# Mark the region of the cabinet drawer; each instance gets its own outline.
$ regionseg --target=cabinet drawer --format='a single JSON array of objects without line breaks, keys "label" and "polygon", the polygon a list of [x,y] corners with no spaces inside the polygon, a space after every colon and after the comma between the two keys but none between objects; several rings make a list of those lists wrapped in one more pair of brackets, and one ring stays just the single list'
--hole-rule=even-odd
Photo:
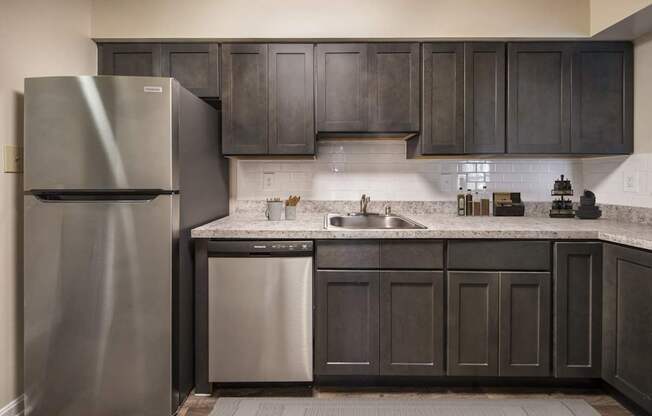
[{"label": "cabinet drawer", "polygon": [[317,242],[316,253],[316,260],[317,268],[324,269],[378,269],[380,265],[380,240],[349,240],[345,241],[333,240],[323,240]]},{"label": "cabinet drawer", "polygon": [[450,241],[448,247],[448,268],[460,270],[549,270],[551,266],[550,254],[550,243],[546,241],[488,241]]},{"label": "cabinet drawer", "polygon": [[443,241],[427,240],[382,240],[380,247],[380,264],[382,269],[443,269]]}]

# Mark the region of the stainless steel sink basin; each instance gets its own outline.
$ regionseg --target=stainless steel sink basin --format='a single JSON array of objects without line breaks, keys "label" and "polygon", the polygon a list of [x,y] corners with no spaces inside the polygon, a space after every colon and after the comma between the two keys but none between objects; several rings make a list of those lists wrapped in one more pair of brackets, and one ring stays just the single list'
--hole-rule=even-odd
[{"label": "stainless steel sink basin", "polygon": [[390,215],[368,214],[364,215],[352,214],[347,215],[331,214],[327,214],[325,218],[325,228],[328,229],[425,229],[426,227],[414,221],[399,215]]}]

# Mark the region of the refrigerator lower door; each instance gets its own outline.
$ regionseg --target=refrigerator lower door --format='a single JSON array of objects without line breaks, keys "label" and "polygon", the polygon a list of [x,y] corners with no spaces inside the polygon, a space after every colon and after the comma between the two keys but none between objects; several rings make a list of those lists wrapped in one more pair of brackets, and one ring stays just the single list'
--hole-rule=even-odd
[{"label": "refrigerator lower door", "polygon": [[150,200],[106,200],[51,202],[27,194],[24,198],[25,215],[24,288],[25,395],[27,416],[153,416],[170,415],[176,406],[172,398],[172,310],[173,239],[178,195],[159,195]]},{"label": "refrigerator lower door", "polygon": [[24,151],[25,169],[24,190],[110,190],[131,189],[178,190],[178,173],[176,167],[178,157],[177,120],[175,116],[174,89],[179,86],[170,78],[105,76],[57,77],[27,78],[25,82],[25,128]]}]

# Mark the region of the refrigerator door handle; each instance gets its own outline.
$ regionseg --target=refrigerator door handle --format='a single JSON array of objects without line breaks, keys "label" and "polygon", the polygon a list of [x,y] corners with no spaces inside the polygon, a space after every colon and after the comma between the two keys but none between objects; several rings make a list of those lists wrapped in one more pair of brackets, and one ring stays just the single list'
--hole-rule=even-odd
[{"label": "refrigerator door handle", "polygon": [[48,203],[73,202],[90,202],[103,203],[108,202],[112,203],[121,202],[127,203],[142,202],[150,202],[157,198],[161,193],[104,193],[105,194],[95,193],[35,193],[34,197],[41,202]]}]

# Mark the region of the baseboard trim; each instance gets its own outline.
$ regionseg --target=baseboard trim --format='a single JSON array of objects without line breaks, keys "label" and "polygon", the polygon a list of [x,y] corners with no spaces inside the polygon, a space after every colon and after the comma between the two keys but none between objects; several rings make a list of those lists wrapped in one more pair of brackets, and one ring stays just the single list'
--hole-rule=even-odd
[{"label": "baseboard trim", "polygon": [[0,416],[24,416],[24,396],[22,395],[12,401],[2,408],[0,410]]}]

